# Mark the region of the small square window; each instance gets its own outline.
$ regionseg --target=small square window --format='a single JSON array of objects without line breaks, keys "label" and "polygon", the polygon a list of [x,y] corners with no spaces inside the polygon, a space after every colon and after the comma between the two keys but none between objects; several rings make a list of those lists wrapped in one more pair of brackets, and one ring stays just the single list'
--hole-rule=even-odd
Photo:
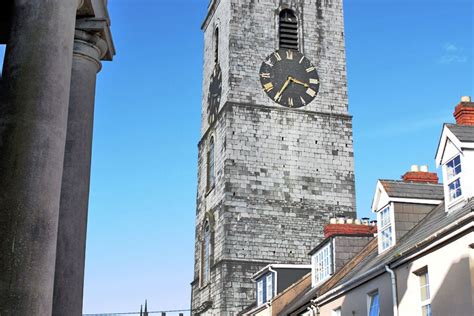
[{"label": "small square window", "polygon": [[446,172],[448,180],[448,181],[453,179],[454,178],[462,172],[461,165],[461,160],[459,155],[453,159],[446,164]]},{"label": "small square window", "polygon": [[342,316],[342,311],[341,307],[338,308],[332,311],[332,316]]},{"label": "small square window", "polygon": [[449,200],[450,202],[455,200],[462,195],[462,192],[461,185],[459,177],[458,179],[450,183],[448,187],[449,189]]}]

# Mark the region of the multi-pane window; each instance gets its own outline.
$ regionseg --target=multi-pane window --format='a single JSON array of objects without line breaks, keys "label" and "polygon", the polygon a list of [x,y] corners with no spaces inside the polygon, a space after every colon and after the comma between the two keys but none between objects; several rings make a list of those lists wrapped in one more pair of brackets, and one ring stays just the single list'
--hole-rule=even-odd
[{"label": "multi-pane window", "polygon": [[462,195],[461,180],[460,178],[462,170],[461,165],[461,159],[459,155],[453,159],[446,164],[446,175],[448,183],[448,194],[449,202],[454,201]]},{"label": "multi-pane window", "polygon": [[214,137],[211,137],[207,154],[207,189],[208,191],[215,187],[215,146]]},{"label": "multi-pane window", "polygon": [[331,243],[329,242],[323,247],[314,254],[312,258],[312,262],[313,286],[321,282],[329,277],[333,273],[332,250]]},{"label": "multi-pane window", "polygon": [[263,304],[263,295],[264,297],[263,288],[263,279],[257,282],[257,306]]},{"label": "multi-pane window", "polygon": [[201,270],[202,276],[202,285],[204,285],[208,283],[210,274],[210,263],[211,241],[211,231],[209,221],[206,221],[204,228],[203,248],[202,257],[202,272]]},{"label": "multi-pane window", "polygon": [[374,292],[368,296],[368,316],[380,316],[380,309],[379,298],[379,294],[378,292]]},{"label": "multi-pane window", "polygon": [[462,191],[460,181],[460,179],[456,179],[456,180],[450,183],[448,187],[449,187],[449,197],[450,201],[452,201],[456,199],[462,195]]},{"label": "multi-pane window", "polygon": [[296,16],[292,10],[286,9],[281,12],[279,18],[279,47],[282,48],[290,49],[294,50],[298,50],[298,22]]},{"label": "multi-pane window", "polygon": [[429,284],[429,278],[428,271],[425,267],[425,269],[418,273],[419,280],[420,284],[420,296],[421,306],[422,316],[430,316],[432,315],[431,308],[431,302],[430,297],[431,299]]},{"label": "multi-pane window", "polygon": [[385,250],[393,245],[393,232],[391,220],[391,205],[385,207],[382,211],[379,212],[378,217],[379,215],[378,226],[380,239],[379,240],[379,247],[381,252]]},{"label": "multi-pane window", "polygon": [[273,289],[273,276],[272,274],[268,274],[266,277],[266,300],[268,301],[272,299],[273,297],[274,292]]},{"label": "multi-pane window", "polygon": [[449,180],[451,180],[455,177],[461,173],[462,169],[461,170],[461,165],[460,156],[457,156],[446,164],[448,181]]}]

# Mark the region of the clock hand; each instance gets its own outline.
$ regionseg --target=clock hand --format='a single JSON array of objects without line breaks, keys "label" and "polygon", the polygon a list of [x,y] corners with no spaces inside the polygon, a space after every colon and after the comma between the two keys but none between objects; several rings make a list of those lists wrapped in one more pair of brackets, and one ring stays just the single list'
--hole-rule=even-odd
[{"label": "clock hand", "polygon": [[285,82],[281,89],[280,90],[275,96],[275,101],[277,101],[281,96],[288,86],[291,80],[291,77],[288,77],[288,78]]},{"label": "clock hand", "polygon": [[290,80],[294,83],[302,85],[307,88],[309,88],[309,84],[307,84],[292,77],[290,77]]}]

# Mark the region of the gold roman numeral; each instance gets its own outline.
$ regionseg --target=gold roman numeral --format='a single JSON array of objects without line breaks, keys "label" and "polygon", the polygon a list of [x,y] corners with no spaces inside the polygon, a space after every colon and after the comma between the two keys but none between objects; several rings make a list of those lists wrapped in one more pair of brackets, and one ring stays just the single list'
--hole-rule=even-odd
[{"label": "gold roman numeral", "polygon": [[277,61],[281,61],[282,59],[282,58],[278,52],[276,53],[274,53],[275,58],[276,56]]},{"label": "gold roman numeral", "polygon": [[292,107],[294,106],[293,98],[291,97],[288,98],[288,102],[291,108]]},{"label": "gold roman numeral", "polygon": [[299,64],[300,64],[304,61],[305,57],[304,56],[300,59]]},{"label": "gold roman numeral", "polygon": [[266,84],[265,83],[264,88],[266,92],[270,92],[274,88],[273,83],[270,83],[272,82]]},{"label": "gold roman numeral", "polygon": [[306,105],[306,102],[303,97],[300,96],[300,99],[303,105]]},{"label": "gold roman numeral", "polygon": [[306,69],[307,74],[308,73],[309,73],[315,70],[316,68],[313,66]]},{"label": "gold roman numeral", "polygon": [[265,78],[269,79],[271,75],[269,74],[271,73],[262,73],[259,75],[263,78]]},{"label": "gold roman numeral", "polygon": [[310,84],[316,84],[316,85],[320,83],[318,79],[310,79],[309,82],[310,80]]},{"label": "gold roman numeral", "polygon": [[289,50],[287,50],[286,53],[286,58],[289,60],[293,60],[293,51]]},{"label": "gold roman numeral", "polygon": [[315,97],[316,93],[316,91],[312,90],[314,89],[308,88],[306,92],[309,96],[314,97]]},{"label": "gold roman numeral", "polygon": [[274,65],[271,61],[270,59],[268,60],[266,60],[265,63],[266,64],[271,67],[275,66]]}]

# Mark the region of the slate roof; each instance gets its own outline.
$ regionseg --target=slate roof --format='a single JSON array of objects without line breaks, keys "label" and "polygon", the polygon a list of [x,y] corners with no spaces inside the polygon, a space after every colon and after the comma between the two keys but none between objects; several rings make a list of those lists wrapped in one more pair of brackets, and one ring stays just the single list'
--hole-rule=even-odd
[{"label": "slate roof", "polygon": [[444,192],[442,184],[436,184],[420,183],[406,182],[399,180],[380,180],[381,183],[389,196],[395,198],[414,198],[419,199],[440,200],[440,201],[444,199]]},{"label": "slate roof", "polygon": [[451,124],[446,124],[447,128],[462,142],[474,142],[474,126],[463,125]]},{"label": "slate roof", "polygon": [[373,251],[339,282],[336,286],[345,283],[351,279],[379,266],[382,268],[385,265],[406,256],[411,248],[433,235],[442,229],[455,222],[462,217],[470,213],[474,213],[474,198],[471,198],[468,202],[462,209],[449,213],[445,212],[445,205],[443,203],[436,207],[411,230],[400,239],[395,246],[379,255],[377,248]]}]

